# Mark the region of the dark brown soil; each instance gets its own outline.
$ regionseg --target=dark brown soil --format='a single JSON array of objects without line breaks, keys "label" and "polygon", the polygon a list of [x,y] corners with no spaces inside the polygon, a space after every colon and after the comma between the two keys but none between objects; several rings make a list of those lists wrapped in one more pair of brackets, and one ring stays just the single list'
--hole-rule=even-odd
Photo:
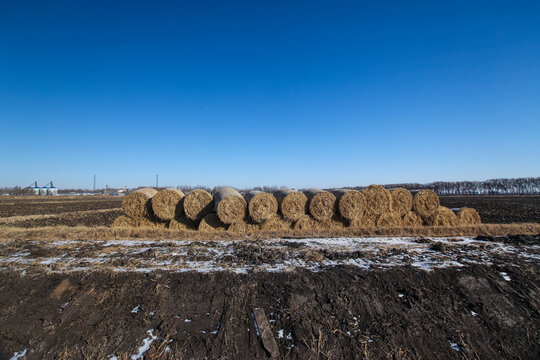
[{"label": "dark brown soil", "polygon": [[[447,269],[428,272],[407,268],[369,273],[354,268],[342,267],[315,273],[302,271],[292,273],[237,275],[227,273],[203,274],[143,274],[101,273],[62,275],[41,275],[22,278],[18,273],[1,273],[1,319],[0,359],[9,359],[16,350],[31,349],[26,358],[31,359],[53,358],[63,352],[73,358],[102,358],[114,354],[134,354],[151,328],[158,337],[147,358],[163,343],[170,348],[169,358],[213,358],[236,359],[267,358],[266,352],[258,338],[252,315],[253,308],[263,308],[275,335],[282,329],[285,337],[276,339],[282,358],[321,358],[343,359],[362,358],[398,358],[402,359],[437,358],[492,358],[537,359],[540,355],[538,341],[540,335],[538,267],[499,269],[474,266],[460,271]],[[499,275],[500,270],[505,270],[514,281],[506,282]],[[131,311],[139,306],[138,313]]]},{"label": "dark brown soil", "polygon": [[122,197],[114,196],[62,196],[48,197],[26,196],[2,196],[0,199],[0,217],[53,214],[66,213],[78,211],[121,208]]},{"label": "dark brown soil", "polygon": [[111,211],[106,211],[75,213],[60,214],[52,217],[34,218],[22,219],[18,221],[7,224],[0,224],[0,226],[8,226],[24,228],[31,228],[49,226],[87,226],[91,227],[96,226],[110,226],[118,216],[123,215],[123,211],[120,209],[115,210],[111,208]]},{"label": "dark brown soil", "polygon": [[[540,355],[540,271],[538,261],[531,258],[525,261],[519,246],[539,245],[539,236],[515,237],[509,238],[479,238],[486,247],[498,246],[493,241],[514,245],[519,251],[508,251],[500,258],[491,258],[492,265],[472,264],[426,271],[409,265],[369,270],[349,266],[327,267],[314,271],[299,269],[289,272],[251,272],[240,274],[222,271],[208,273],[159,271],[148,272],[80,271],[61,273],[34,270],[29,266],[25,272],[3,268],[0,277],[0,359],[9,359],[14,353],[28,349],[25,359],[72,358],[104,359],[111,355],[130,356],[137,353],[150,329],[156,338],[144,359],[243,359],[268,358],[267,349],[258,336],[253,314],[255,308],[263,309],[279,350],[279,358],[296,359],[459,359],[538,359]],[[76,252],[80,244],[73,243],[59,244],[58,250],[44,243],[39,247],[35,244],[14,244],[12,251],[8,245],[5,255],[21,256],[21,245],[34,257],[57,256],[67,247]],[[459,254],[464,249],[449,245],[430,249],[431,254],[452,251]],[[291,252],[299,243],[282,242]],[[429,245],[433,240],[418,239],[418,243]],[[160,256],[156,250],[151,250],[158,261]],[[134,256],[151,256],[147,251]],[[259,261],[276,261],[258,256]],[[141,250],[151,245],[141,242]],[[87,257],[89,249],[80,254]],[[192,246],[207,246],[195,242]]]},{"label": "dark brown soil", "polygon": [[507,223],[529,223],[533,222],[540,223],[540,196],[532,195],[527,196],[440,196],[441,205],[450,208],[472,207],[478,211],[482,219],[482,223],[494,223],[498,224]]}]

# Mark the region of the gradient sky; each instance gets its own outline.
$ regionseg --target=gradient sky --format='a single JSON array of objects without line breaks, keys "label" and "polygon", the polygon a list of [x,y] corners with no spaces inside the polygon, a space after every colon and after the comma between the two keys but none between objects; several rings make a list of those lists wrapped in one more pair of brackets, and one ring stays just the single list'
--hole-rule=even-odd
[{"label": "gradient sky", "polygon": [[60,188],[75,187],[91,188],[94,173],[99,187],[153,185],[158,172],[161,185],[202,185],[324,187],[446,180],[480,180],[498,177],[540,176],[540,1],[435,2],[431,1],[212,1],[196,0],[168,2],[52,1],[2,1],[0,5],[0,186],[28,185],[36,179],[42,185],[51,180]]}]

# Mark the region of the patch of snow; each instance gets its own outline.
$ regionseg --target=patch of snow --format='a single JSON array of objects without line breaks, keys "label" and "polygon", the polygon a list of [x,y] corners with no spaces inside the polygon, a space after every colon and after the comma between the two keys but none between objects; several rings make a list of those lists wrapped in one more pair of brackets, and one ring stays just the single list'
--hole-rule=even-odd
[{"label": "patch of snow", "polygon": [[185,318],[184,322],[192,322],[192,320],[188,318]]},{"label": "patch of snow", "polygon": [[284,331],[283,329],[279,329],[277,333],[278,339],[280,339],[284,337]]},{"label": "patch of snow", "polygon": [[460,352],[462,351],[461,347],[456,343],[452,342],[449,340],[448,340],[450,347],[454,350]]},{"label": "patch of snow", "polygon": [[398,293],[398,297],[402,298],[403,296],[404,298],[404,294]]},{"label": "patch of snow", "polygon": [[16,360],[26,355],[28,349],[24,349],[23,351],[19,352],[15,352],[13,356],[9,359],[12,360]]},{"label": "patch of snow", "polygon": [[142,305],[139,305],[137,306],[131,310],[131,313],[138,313],[139,309],[140,311],[140,306]]},{"label": "patch of snow", "polygon": [[500,274],[506,282],[507,281],[511,281],[511,279],[507,274],[506,272],[500,272]]},{"label": "patch of snow", "polygon": [[475,312],[471,310],[470,311],[470,312],[472,316],[476,316],[479,315]]},{"label": "patch of snow", "polygon": [[143,341],[143,345],[138,349],[138,353],[131,356],[131,359],[134,360],[142,359],[145,353],[150,349],[150,344],[157,339],[157,335],[153,335],[153,329],[146,331],[149,336],[148,338],[144,338]]}]

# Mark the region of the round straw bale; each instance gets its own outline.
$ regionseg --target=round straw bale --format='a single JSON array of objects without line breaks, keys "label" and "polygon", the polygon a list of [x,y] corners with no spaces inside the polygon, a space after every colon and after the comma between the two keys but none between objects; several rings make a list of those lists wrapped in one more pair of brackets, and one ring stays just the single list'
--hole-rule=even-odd
[{"label": "round straw bale", "polygon": [[143,228],[166,228],[167,224],[167,222],[163,222],[158,220],[155,218],[151,219],[145,218],[141,219],[136,220],[137,226]]},{"label": "round straw bale", "polygon": [[198,229],[199,231],[204,232],[224,231],[227,230],[227,225],[222,222],[217,215],[217,214],[212,212],[204,217],[199,224]]},{"label": "round straw bale", "polygon": [[184,199],[183,204],[184,211],[187,217],[192,220],[196,221],[200,221],[214,209],[213,197],[208,191],[201,189],[196,189],[187,194]]},{"label": "round straw bale", "polygon": [[276,199],[272,194],[260,191],[253,190],[248,192],[243,196],[248,204],[248,208],[249,214],[252,220],[257,223],[262,223],[269,219],[273,218],[277,215],[278,207],[278,203]]},{"label": "round straw bale", "polygon": [[458,219],[454,212],[447,207],[439,206],[435,214],[426,221],[429,226],[455,226],[459,224]]},{"label": "round straw bale", "polygon": [[214,206],[217,215],[222,222],[226,224],[231,224],[237,222],[242,221],[246,215],[246,201],[236,189],[229,187],[223,187],[216,190],[214,197]]},{"label": "round straw bale", "polygon": [[333,216],[331,219],[322,221],[316,221],[315,224],[316,229],[321,230],[338,230],[342,229],[346,227],[346,220],[338,216]]},{"label": "round straw bale", "polygon": [[315,227],[315,220],[314,220],[308,215],[303,215],[294,222],[293,229],[296,230],[303,230],[301,231],[313,230]]},{"label": "round straw bale", "polygon": [[171,219],[168,224],[168,228],[172,230],[195,230],[198,228],[198,224],[194,221],[190,219],[188,219],[186,215],[182,212],[179,216],[174,219]]},{"label": "round straw bale", "polygon": [[457,216],[458,216],[459,224],[462,225],[467,225],[480,224],[481,222],[481,218],[477,211],[474,209],[465,207],[460,209]]},{"label": "round straw bale", "polygon": [[439,198],[436,193],[430,190],[421,190],[414,196],[413,201],[413,210],[417,212],[424,220],[426,220],[434,216],[439,208],[440,202]]},{"label": "round straw bale", "polygon": [[412,210],[413,197],[410,191],[404,188],[396,188],[391,191],[392,199],[392,210],[397,213],[401,217],[402,217]]},{"label": "round straw bale", "polygon": [[366,201],[366,216],[377,218],[384,213],[391,211],[392,207],[392,197],[390,191],[383,187],[379,185],[371,185],[362,191],[362,193],[365,197]]},{"label": "round straw bale", "polygon": [[158,192],[154,189],[150,188],[143,188],[135,191],[125,196],[122,202],[122,208],[126,215],[134,219],[139,219],[148,218],[153,215],[151,203],[151,198]]},{"label": "round straw bale", "polygon": [[310,213],[315,220],[322,221],[331,219],[335,212],[336,204],[336,196],[330,192],[318,189],[309,189],[304,193],[308,199],[308,209]]},{"label": "round straw bale", "polygon": [[409,211],[403,218],[403,226],[412,227],[419,227],[423,225],[423,219],[414,211]]},{"label": "round straw bale", "polygon": [[379,217],[376,222],[377,227],[401,227],[403,223],[401,218],[398,213],[397,213],[393,211],[389,211],[391,212],[386,212],[379,216]]},{"label": "round straw bale", "polygon": [[371,228],[375,228],[376,219],[372,216],[365,216],[367,215],[363,216],[363,217],[350,220],[349,223],[349,227],[354,228],[366,228],[370,229]]},{"label": "round straw bale", "polygon": [[239,234],[252,233],[257,231],[261,229],[259,224],[255,224],[250,222],[249,219],[245,219],[241,221],[230,225],[229,226],[227,230],[227,231],[233,233]]},{"label": "round straw bale", "polygon": [[122,215],[115,219],[111,225],[111,227],[132,227],[136,226],[136,221],[128,216]]},{"label": "round straw bale", "polygon": [[260,229],[263,231],[272,231],[287,230],[291,229],[292,225],[290,221],[286,220],[280,216],[277,216],[277,215],[272,218],[266,221],[260,225]]},{"label": "round straw bale", "polygon": [[163,220],[170,220],[180,216],[183,211],[183,199],[185,195],[182,191],[175,189],[165,189],[160,191],[152,197],[152,201],[151,202],[154,215]]},{"label": "round straw bale", "polygon": [[273,194],[277,201],[279,206],[279,209],[284,218],[291,221],[295,221],[306,214],[308,198],[301,192],[286,188],[282,188]]},{"label": "round straw bale", "polygon": [[342,217],[346,219],[350,220],[362,217],[364,215],[366,207],[366,200],[364,195],[360,191],[347,189],[338,189],[332,191],[337,200],[337,208]]}]

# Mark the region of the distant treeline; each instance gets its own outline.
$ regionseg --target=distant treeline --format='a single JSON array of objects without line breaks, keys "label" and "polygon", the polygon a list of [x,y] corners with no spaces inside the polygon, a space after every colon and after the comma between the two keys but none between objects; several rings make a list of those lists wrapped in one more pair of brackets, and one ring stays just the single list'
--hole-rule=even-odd
[{"label": "distant treeline", "polygon": [[[530,178],[491,179],[484,181],[437,182],[426,184],[412,183],[390,184],[384,186],[390,189],[398,187],[403,187],[412,191],[423,189],[430,189],[441,195],[540,195],[540,177]],[[96,194],[113,193],[114,189],[100,189],[95,191],[84,189],[59,189],[58,193],[63,195],[70,194]],[[30,195],[34,192],[31,188],[13,187],[5,187],[0,189],[0,194],[23,195]],[[195,186],[184,185],[175,187],[187,193],[195,189],[204,189],[212,192],[212,188],[200,185]],[[265,186],[248,189],[239,189],[243,191],[252,190],[259,190],[272,193],[281,187],[276,186]],[[350,188],[362,190],[365,186],[349,187]]]},{"label": "distant treeline", "polygon": [[439,195],[522,195],[536,195],[540,194],[540,177],[530,178],[491,179],[484,181],[470,181],[448,182],[436,182],[428,184],[409,183],[385,185],[386,188],[403,187],[410,190],[429,189],[435,191]]}]

